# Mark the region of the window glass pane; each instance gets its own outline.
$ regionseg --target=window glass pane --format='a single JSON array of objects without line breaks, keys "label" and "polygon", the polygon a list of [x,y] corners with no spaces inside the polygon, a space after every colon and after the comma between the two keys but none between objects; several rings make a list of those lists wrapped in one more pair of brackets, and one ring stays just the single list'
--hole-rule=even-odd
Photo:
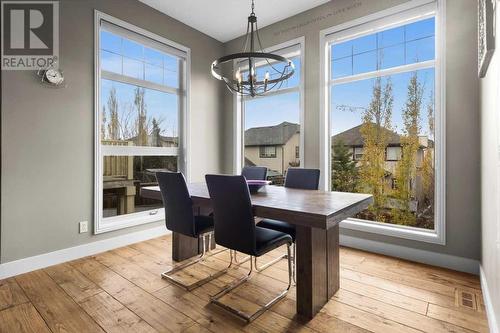
[{"label": "window glass pane", "polygon": [[332,44],[331,49],[331,58],[332,63],[331,70],[331,78],[335,79],[353,75],[360,74],[382,69],[387,69],[404,65],[435,59],[434,18],[430,18],[425,20],[382,31],[369,35],[356,38],[352,40],[336,44]]},{"label": "window glass pane", "polygon": [[435,17],[409,24],[405,26],[406,30],[406,42],[427,37],[434,36],[435,34],[435,20],[434,18]]},{"label": "window glass pane", "polygon": [[143,61],[144,57],[143,56],[143,47],[142,45],[128,39],[124,38],[123,39],[123,56]]},{"label": "window glass pane", "polygon": [[355,147],[354,150],[354,154],[353,159],[357,161],[362,159],[363,155],[363,148],[361,147]]},{"label": "window glass pane", "polygon": [[105,50],[110,51],[117,54],[121,54],[121,46],[122,38],[118,36],[109,32],[102,30],[100,35],[100,39],[101,49]]},{"label": "window glass pane", "polygon": [[[281,77],[281,72],[283,72],[286,64],[281,62],[279,63],[271,63],[271,65],[265,65],[257,66],[256,71],[258,80],[263,80],[267,71],[270,75],[270,79],[275,79]],[[300,57],[295,57],[290,59],[293,63],[295,67],[295,71],[293,75],[289,79],[285,81],[280,85],[276,86],[276,90],[279,86],[280,89],[286,88],[297,87],[300,83]],[[246,71],[243,74],[245,78],[248,72]]]},{"label": "window glass pane", "polygon": [[[330,94],[332,158],[332,190],[340,191],[373,193],[375,202],[371,207],[355,216],[360,219],[431,229],[434,229],[434,145],[434,80],[435,74],[432,68],[417,71],[335,85],[331,87]],[[393,99],[393,104],[387,103],[389,98]],[[417,102],[407,103],[410,99]],[[384,105],[391,105],[387,109]],[[378,109],[377,105],[384,106]]]},{"label": "window glass pane", "polygon": [[346,57],[348,57],[352,56],[353,49],[352,48],[352,41],[347,41],[345,42],[340,43],[336,44],[333,44],[331,50],[332,59],[334,60]]},{"label": "window glass pane", "polygon": [[165,69],[164,72],[164,85],[176,88],[180,87],[179,86],[179,80],[178,73],[167,69]]},{"label": "window glass pane", "polygon": [[143,88],[128,84],[102,79],[101,84],[101,132],[102,144],[109,145],[143,146],[164,147],[177,147],[179,140],[178,97],[177,95],[151,89]]},{"label": "window glass pane", "polygon": [[109,217],[146,211],[155,211],[162,208],[162,201],[144,198],[140,196],[142,187],[157,185],[155,174],[158,171],[178,171],[178,160],[177,156],[103,156],[103,169],[102,200],[103,208],[102,215],[104,218]]},{"label": "window glass pane", "polygon": [[430,37],[426,38],[420,39],[406,43],[406,63],[408,64],[430,60],[435,59],[435,44],[434,37]]},{"label": "window glass pane", "polygon": [[377,41],[376,34],[371,34],[373,35],[369,35],[357,38],[351,41],[352,42],[353,52],[354,55],[359,54],[364,52],[376,50],[377,46]]},{"label": "window glass pane", "polygon": [[283,87],[295,87],[300,85],[300,81],[301,67],[300,58],[298,57],[293,57],[295,58],[290,59],[293,63],[295,67],[295,71],[292,77],[287,80],[283,85]]},{"label": "window glass pane", "polygon": [[342,58],[337,60],[333,60],[332,65],[332,79],[334,79],[352,75],[352,60],[351,56],[346,58]]},{"label": "window glass pane", "polygon": [[104,70],[116,73],[121,74],[122,70],[122,58],[120,55],[102,50],[101,49],[100,55],[101,69]]},{"label": "window glass pane", "polygon": [[144,47],[144,58],[145,62],[149,63],[149,64],[161,67],[163,67],[163,60],[164,56],[161,52],[154,50],[150,48]]},{"label": "window glass pane", "polygon": [[400,44],[398,45],[391,46],[379,50],[379,55],[380,69],[385,69],[405,65],[405,51],[404,44]]},{"label": "window glass pane", "polygon": [[134,78],[143,80],[144,78],[144,67],[143,62],[128,58],[124,57],[123,60],[123,75],[129,76]]},{"label": "window glass pane", "polygon": [[362,53],[354,56],[353,59],[353,74],[357,74],[369,72],[377,70],[377,53],[376,51],[372,51],[370,52]]},{"label": "window glass pane", "polygon": [[401,159],[401,147],[387,147],[386,155],[386,159],[389,161],[396,161]]},{"label": "window glass pane", "polygon": [[151,48],[146,47],[138,43],[109,32],[101,31],[101,68],[104,70],[124,75],[129,77],[175,88],[179,88],[179,73],[180,59]]},{"label": "window glass pane", "polygon": [[276,146],[260,146],[260,158],[276,158]]},{"label": "window glass pane", "polygon": [[[300,166],[300,159],[296,154],[296,147],[300,145],[300,96],[299,92],[281,94],[246,100],[244,106],[244,127],[245,131],[244,135],[245,151],[244,149],[245,165],[250,165],[266,166],[269,170],[268,175],[275,184],[283,184],[285,172],[291,166]],[[276,157],[274,158],[264,158],[262,154],[267,153]]]},{"label": "window glass pane", "polygon": [[179,68],[179,61],[176,57],[168,55],[164,55],[163,58],[164,63],[164,67],[169,70],[174,72],[178,72]]},{"label": "window glass pane", "polygon": [[159,84],[163,84],[163,68],[161,67],[156,66],[145,63],[145,80]]},{"label": "window glass pane", "polygon": [[403,44],[405,40],[404,38],[405,34],[404,31],[404,27],[399,27],[391,29],[390,29],[380,32],[377,34],[378,38],[378,48],[384,48],[390,46],[392,46],[398,44]]}]

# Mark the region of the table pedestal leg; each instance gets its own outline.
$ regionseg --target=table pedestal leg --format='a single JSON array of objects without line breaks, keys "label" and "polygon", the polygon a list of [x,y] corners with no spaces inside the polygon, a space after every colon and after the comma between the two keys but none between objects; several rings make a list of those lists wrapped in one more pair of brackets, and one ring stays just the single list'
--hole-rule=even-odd
[{"label": "table pedestal leg", "polygon": [[296,238],[297,254],[297,314],[304,319],[310,319],[314,317],[335,293],[339,288],[339,232],[338,225],[328,230],[298,226],[296,228],[297,234]]},{"label": "table pedestal leg", "polygon": [[[174,232],[173,231],[172,248],[172,257],[174,261],[182,261],[195,256],[202,253],[203,241],[200,239],[187,236]],[[197,214],[203,215],[207,215],[211,213],[211,207],[200,206],[197,210]],[[208,249],[206,250],[215,249],[215,242],[214,237],[211,238],[212,242],[208,245],[208,236],[205,236]]]}]

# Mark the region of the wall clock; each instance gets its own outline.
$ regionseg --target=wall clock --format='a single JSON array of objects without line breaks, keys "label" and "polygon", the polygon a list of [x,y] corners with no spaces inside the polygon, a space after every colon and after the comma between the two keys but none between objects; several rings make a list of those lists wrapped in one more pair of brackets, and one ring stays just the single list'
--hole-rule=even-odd
[{"label": "wall clock", "polygon": [[49,68],[47,69],[42,69],[37,71],[37,76],[42,79],[40,80],[45,84],[54,87],[63,87],[64,79],[63,71],[59,69],[53,68]]}]

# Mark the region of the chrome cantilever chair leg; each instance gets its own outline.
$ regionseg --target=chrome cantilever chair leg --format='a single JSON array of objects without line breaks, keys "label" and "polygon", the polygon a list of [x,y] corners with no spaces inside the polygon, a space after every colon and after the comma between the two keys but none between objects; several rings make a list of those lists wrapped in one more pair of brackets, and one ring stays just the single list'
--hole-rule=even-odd
[{"label": "chrome cantilever chair leg", "polygon": [[[228,267],[209,276],[205,278],[195,282],[191,284],[186,284],[179,279],[174,274],[188,267],[200,262],[204,261],[207,257],[206,255],[207,251],[206,237],[208,234],[209,240],[208,244],[210,245],[213,232],[206,233],[198,236],[202,238],[202,245],[203,247],[201,255],[197,258],[193,260],[179,265],[161,274],[162,278],[163,278],[183,288],[188,291],[190,291],[226,273],[231,266],[233,262],[232,254],[230,252],[231,258],[230,263]],[[214,253],[210,255],[210,257],[226,251],[226,249],[223,249]]]},{"label": "chrome cantilever chair leg", "polygon": [[233,251],[234,256],[234,260],[235,264],[240,265],[248,261],[249,260],[251,260],[251,256],[248,256],[243,259],[244,260],[239,261],[237,258],[237,251],[233,250],[229,250],[232,251]]},{"label": "chrome cantilever chair leg", "polygon": [[284,290],[254,313],[250,314],[244,312],[229,306],[221,302],[220,300],[222,297],[243,284],[251,278],[253,270],[253,263],[250,258],[250,269],[247,275],[246,275],[241,278],[234,281],[228,285],[223,289],[213,296],[211,298],[211,303],[212,303],[228,311],[248,323],[254,320],[280,300],[285,297],[291,287],[292,283],[292,270],[291,253],[290,246],[291,245],[287,244],[288,264],[288,273],[289,282],[287,288]]},{"label": "chrome cantilever chair leg", "polygon": [[296,245],[297,244],[293,243],[292,248],[292,256],[290,256],[290,253],[286,254],[284,254],[274,259],[259,267],[257,263],[257,259],[256,256],[254,262],[255,264],[255,271],[260,272],[273,265],[283,259],[291,258],[292,264],[292,275],[294,284],[296,284]]}]

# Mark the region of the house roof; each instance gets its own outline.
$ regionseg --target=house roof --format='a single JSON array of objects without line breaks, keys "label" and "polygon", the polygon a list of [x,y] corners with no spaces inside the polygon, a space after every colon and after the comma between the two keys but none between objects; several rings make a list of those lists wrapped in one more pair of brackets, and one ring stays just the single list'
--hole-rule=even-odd
[{"label": "house roof", "polygon": [[[363,141],[364,141],[362,136],[360,132],[362,125],[357,126],[352,128],[338,134],[332,137],[332,144],[341,139],[346,146],[358,146],[360,147],[364,145]],[[388,140],[388,146],[399,146],[401,141],[400,135],[393,131],[382,127],[383,130],[387,132]]]},{"label": "house roof", "polygon": [[279,124],[274,126],[260,127],[251,128],[245,131],[245,146],[253,146],[276,145],[284,145],[295,134],[300,132],[300,125],[298,124],[287,122],[283,122]]},{"label": "house roof", "polygon": [[245,166],[256,166],[256,164],[246,157],[245,156],[244,161]]},{"label": "house roof", "polygon": [[[158,138],[160,141],[168,143],[177,143],[178,141],[178,137],[167,136],[159,135]],[[135,143],[139,142],[138,141],[138,136],[134,136],[125,140],[128,141],[132,141]],[[148,142],[150,142],[153,140],[154,136],[153,134],[148,134]]]}]

